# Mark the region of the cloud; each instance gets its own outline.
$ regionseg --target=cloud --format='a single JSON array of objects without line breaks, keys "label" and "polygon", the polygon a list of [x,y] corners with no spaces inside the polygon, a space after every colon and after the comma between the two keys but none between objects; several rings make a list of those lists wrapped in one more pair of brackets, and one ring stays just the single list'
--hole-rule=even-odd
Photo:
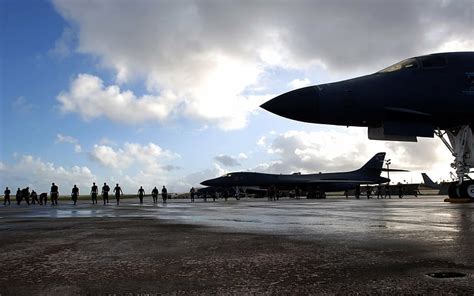
[{"label": "cloud", "polygon": [[309,86],[311,84],[311,80],[310,82],[309,78],[306,78],[302,80],[298,79],[295,79],[290,82],[289,85],[292,89],[303,88],[301,87]]},{"label": "cloud", "polygon": [[169,108],[176,107],[175,100],[176,97],[171,93],[163,94],[163,96],[152,96],[146,95],[138,98],[130,91],[121,91],[119,87],[115,85],[105,87],[102,80],[98,77],[86,74],[79,74],[77,78],[72,82],[69,92],[61,92],[56,99],[61,103],[60,108],[62,112],[78,112],[86,120],[90,120],[97,117],[104,116],[114,121],[130,123],[143,122],[151,120],[163,121],[173,114],[166,111]]},{"label": "cloud", "polygon": [[126,142],[122,148],[116,148],[104,145],[94,145],[94,146],[90,153],[91,159],[98,162],[105,167],[113,169],[126,169],[133,165],[148,173],[158,173],[167,167],[163,163],[179,157],[179,155],[168,150],[165,150],[156,144],[152,143],[148,143],[147,145],[143,145],[136,143],[130,143]]},{"label": "cloud", "polygon": [[73,144],[74,146],[74,150],[77,154],[78,153],[82,152],[82,148],[79,144],[79,140],[71,136],[63,135],[59,133],[56,136],[56,143],[66,143]]},{"label": "cloud", "polygon": [[75,40],[75,34],[73,30],[69,27],[65,27],[60,37],[55,43],[53,48],[49,50],[49,54],[52,56],[62,59],[67,57],[70,56],[73,51],[73,44]]},{"label": "cloud", "polygon": [[12,104],[12,108],[17,111],[22,113],[26,113],[31,112],[34,107],[34,105],[29,102],[24,96],[20,96],[13,100]]},{"label": "cloud", "polygon": [[295,131],[288,131],[277,135],[269,141],[267,152],[273,159],[258,165],[254,170],[273,173],[286,173],[301,172],[305,173],[347,171],[359,168],[378,152],[387,152],[387,158],[392,159],[393,168],[409,169],[413,173],[390,176],[395,179],[400,178],[415,177],[415,181],[420,179],[419,173],[425,171],[430,172],[437,178],[447,178],[450,170],[449,164],[452,160],[449,152],[438,139],[420,139],[418,143],[408,143],[377,141],[371,141],[367,139],[366,130],[362,128],[335,128],[328,131],[309,132]]},{"label": "cloud", "polygon": [[239,161],[235,158],[231,156],[222,154],[218,156],[215,156],[214,159],[215,160],[221,164],[226,167],[232,167],[239,166],[241,165]]},{"label": "cloud", "polygon": [[[356,72],[376,71],[405,57],[431,52],[446,45],[451,49],[460,44],[471,44],[474,32],[472,0],[450,1],[388,1],[298,1],[294,2],[238,1],[140,1],[136,2],[122,1],[107,4],[100,1],[80,1],[54,0],[57,11],[77,30],[78,46],[76,51],[97,57],[101,65],[115,70],[117,85],[104,86],[100,78],[86,74],[79,75],[69,90],[58,96],[63,111],[80,113],[86,120],[102,116],[121,122],[143,122],[149,118],[161,122],[172,116],[186,117],[207,124],[212,124],[226,130],[245,127],[250,115],[257,109],[263,98],[249,93],[250,89],[257,87],[263,75],[276,69],[295,70],[322,69],[333,75],[344,78]],[[150,94],[140,97],[129,91],[120,91],[119,84],[137,79],[142,80]],[[308,82],[306,80],[293,80],[294,85]]]},{"label": "cloud", "polygon": [[63,135],[59,133],[56,136],[56,143],[67,143],[74,144],[78,143],[78,140],[75,138],[71,136]]},{"label": "cloud", "polygon": [[87,166],[74,166],[67,168],[55,164],[51,162],[46,162],[39,158],[31,155],[22,155],[18,157],[17,162],[12,164],[3,164],[4,169],[0,170],[0,179],[3,186],[9,186],[12,188],[24,187],[28,186],[36,191],[49,192],[50,187],[52,182],[58,183],[61,194],[68,194],[75,183],[80,187],[89,187],[92,183],[96,181],[96,177]]}]

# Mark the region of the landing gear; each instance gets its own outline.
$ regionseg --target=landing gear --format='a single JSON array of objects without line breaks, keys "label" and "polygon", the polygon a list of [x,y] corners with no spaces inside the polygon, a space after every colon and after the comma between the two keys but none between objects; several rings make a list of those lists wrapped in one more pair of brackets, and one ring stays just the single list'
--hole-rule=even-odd
[{"label": "landing gear", "polygon": [[[448,129],[442,132],[439,128],[435,133],[443,142],[455,158],[451,166],[455,171],[458,181],[450,184],[448,190],[448,195],[450,199],[474,199],[474,181],[467,175],[470,173],[470,169],[474,167],[474,136],[470,125],[464,125],[452,129]],[[444,135],[447,135],[448,140],[445,139]]]},{"label": "landing gear", "polygon": [[316,190],[314,191],[309,191],[307,194],[307,199],[325,199],[326,197],[326,193],[324,191]]}]

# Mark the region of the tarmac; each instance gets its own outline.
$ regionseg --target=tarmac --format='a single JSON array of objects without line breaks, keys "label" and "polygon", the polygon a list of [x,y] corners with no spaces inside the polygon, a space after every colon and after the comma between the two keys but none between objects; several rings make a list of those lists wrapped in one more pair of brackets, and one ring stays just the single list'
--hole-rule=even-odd
[{"label": "tarmac", "polygon": [[[153,205],[150,197],[142,206],[135,199],[123,200],[120,206],[93,205],[83,200],[76,206],[63,201],[57,206],[0,206],[0,295],[165,294],[437,294],[455,294],[474,295],[474,203],[464,204],[445,203],[442,196],[360,200],[331,197],[325,200],[290,199],[284,198],[277,201],[262,199],[223,200],[191,203],[187,200],[171,200],[166,204]],[[432,275],[451,276],[447,278],[437,278]]]}]

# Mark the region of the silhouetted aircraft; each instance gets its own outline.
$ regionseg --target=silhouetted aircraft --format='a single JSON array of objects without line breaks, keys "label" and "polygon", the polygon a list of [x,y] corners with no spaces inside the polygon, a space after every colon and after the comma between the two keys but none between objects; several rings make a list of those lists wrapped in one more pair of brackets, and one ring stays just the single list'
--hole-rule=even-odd
[{"label": "silhouetted aircraft", "polygon": [[288,175],[280,174],[270,174],[251,172],[236,172],[227,174],[221,177],[204,181],[200,184],[207,186],[232,187],[251,186],[257,186],[261,188],[267,188],[273,185],[279,189],[291,190],[297,187],[303,191],[308,192],[308,197],[324,197],[324,192],[339,191],[353,189],[362,184],[378,184],[387,182],[390,180],[380,176],[385,156],[384,152],[378,153],[367,162],[364,166],[357,170],[349,172],[306,174],[292,174]]},{"label": "silhouetted aircraft", "polygon": [[281,116],[300,121],[325,124],[368,127],[368,138],[376,140],[417,141],[417,137],[428,137],[439,136],[455,158],[453,167],[460,182],[450,184],[449,194],[451,198],[474,198],[474,181],[466,176],[474,166],[474,138],[472,128],[474,121],[474,52],[454,52],[433,54],[406,59],[376,73],[348,80],[302,88],[285,93],[265,103],[260,107]]},{"label": "silhouetted aircraft", "polygon": [[422,173],[423,183],[424,186],[433,189],[437,189],[439,190],[438,194],[447,194],[450,183],[446,183],[444,182],[440,183],[436,183],[432,181],[432,180],[426,173]]}]

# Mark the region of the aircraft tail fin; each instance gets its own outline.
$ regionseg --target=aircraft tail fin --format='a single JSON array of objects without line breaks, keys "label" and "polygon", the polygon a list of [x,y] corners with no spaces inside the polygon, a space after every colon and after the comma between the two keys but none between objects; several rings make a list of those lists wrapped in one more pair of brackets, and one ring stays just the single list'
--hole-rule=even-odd
[{"label": "aircraft tail fin", "polygon": [[432,180],[426,173],[422,173],[423,180],[424,184],[428,187],[436,187],[439,185],[432,181]]},{"label": "aircraft tail fin", "polygon": [[368,175],[375,176],[380,176],[384,163],[384,159],[386,154],[385,152],[382,152],[375,154],[366,164],[359,169],[359,171]]}]

